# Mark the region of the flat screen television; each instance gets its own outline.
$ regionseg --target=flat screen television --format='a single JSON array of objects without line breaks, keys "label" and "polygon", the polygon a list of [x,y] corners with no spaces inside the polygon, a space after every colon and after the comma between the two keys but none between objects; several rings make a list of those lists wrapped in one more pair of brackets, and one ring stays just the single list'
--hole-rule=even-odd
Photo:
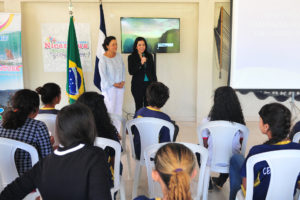
[{"label": "flat screen television", "polygon": [[146,39],[148,46],[147,50],[152,53],[180,53],[180,18],[147,18],[125,17],[121,17],[121,49],[122,53],[131,53],[133,50],[133,46],[134,42],[137,37],[143,37]]}]

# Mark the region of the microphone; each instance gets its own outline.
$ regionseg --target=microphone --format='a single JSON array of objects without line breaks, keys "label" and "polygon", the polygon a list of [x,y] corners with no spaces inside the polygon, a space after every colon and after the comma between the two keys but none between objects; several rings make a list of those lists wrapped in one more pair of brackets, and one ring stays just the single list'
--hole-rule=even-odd
[{"label": "microphone", "polygon": [[[144,69],[147,67],[146,62],[143,64]],[[142,57],[146,57],[144,51],[142,54]]]}]

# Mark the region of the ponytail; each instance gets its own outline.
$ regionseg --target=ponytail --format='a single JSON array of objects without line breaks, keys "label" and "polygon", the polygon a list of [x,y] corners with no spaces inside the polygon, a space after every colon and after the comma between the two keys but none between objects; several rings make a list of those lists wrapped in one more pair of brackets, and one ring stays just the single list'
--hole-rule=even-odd
[{"label": "ponytail", "polygon": [[27,89],[23,89],[16,92],[12,98],[12,102],[11,103],[12,107],[10,110],[6,111],[3,117],[3,122],[2,124],[3,128],[8,129],[16,129],[24,125],[25,122],[28,117],[30,113],[36,112],[39,106],[39,98],[37,93],[33,91]]},{"label": "ponytail", "polygon": [[3,117],[3,122],[2,124],[3,128],[10,129],[16,129],[24,124],[28,116],[29,115],[25,115],[27,114],[18,110],[10,110],[6,112],[5,113]]},{"label": "ponytail", "polygon": [[269,125],[269,129],[271,133],[272,137],[267,141],[263,144],[275,144],[287,138],[288,134],[290,133],[291,121],[291,114],[290,110],[283,105],[278,103],[270,103],[272,104],[267,104],[263,106],[259,112],[259,114],[264,124],[268,124]]},{"label": "ponytail", "polygon": [[40,87],[36,88],[36,92],[40,95],[41,95],[41,99],[44,105],[53,103],[53,100],[61,95],[61,90],[59,86],[55,83],[47,83],[42,86],[44,87]]},{"label": "ponytail", "polygon": [[168,200],[192,200],[190,189],[190,177],[195,167],[195,163],[196,163],[194,155],[192,151],[185,146],[181,144],[175,143],[168,143],[160,148],[157,153],[154,160],[155,164],[155,168],[158,173],[168,189]]},{"label": "ponytail", "polygon": [[190,190],[190,175],[183,171],[179,171],[181,172],[174,172],[174,173],[170,178],[168,189],[168,199],[177,200],[188,200],[192,199],[191,193]]}]

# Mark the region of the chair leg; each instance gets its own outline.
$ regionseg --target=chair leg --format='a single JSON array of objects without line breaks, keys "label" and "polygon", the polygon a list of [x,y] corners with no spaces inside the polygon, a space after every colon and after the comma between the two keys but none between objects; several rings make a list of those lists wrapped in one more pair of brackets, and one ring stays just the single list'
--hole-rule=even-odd
[{"label": "chair leg", "polygon": [[128,175],[128,179],[131,179],[132,175],[131,168],[130,156],[130,152],[128,151],[126,151],[127,163]]},{"label": "chair leg", "polygon": [[126,200],[126,195],[124,185],[123,179],[121,179],[120,186],[120,200]]},{"label": "chair leg", "polygon": [[132,198],[133,200],[136,196],[137,198],[137,191],[139,182],[140,174],[141,166],[139,160],[138,162],[137,160],[136,165],[134,180],[133,185]]},{"label": "chair leg", "polygon": [[202,198],[203,200],[207,200],[208,196],[209,178],[210,180],[210,168],[208,167],[206,167],[205,172],[204,179],[203,194]]}]

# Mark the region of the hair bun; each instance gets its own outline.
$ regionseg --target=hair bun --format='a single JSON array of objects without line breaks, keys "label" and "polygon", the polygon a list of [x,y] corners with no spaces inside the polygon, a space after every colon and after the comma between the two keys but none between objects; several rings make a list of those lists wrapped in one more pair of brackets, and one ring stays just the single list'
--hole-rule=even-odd
[{"label": "hair bun", "polygon": [[37,89],[36,87],[36,92],[41,95],[45,92],[44,88],[42,87],[38,87]]}]

